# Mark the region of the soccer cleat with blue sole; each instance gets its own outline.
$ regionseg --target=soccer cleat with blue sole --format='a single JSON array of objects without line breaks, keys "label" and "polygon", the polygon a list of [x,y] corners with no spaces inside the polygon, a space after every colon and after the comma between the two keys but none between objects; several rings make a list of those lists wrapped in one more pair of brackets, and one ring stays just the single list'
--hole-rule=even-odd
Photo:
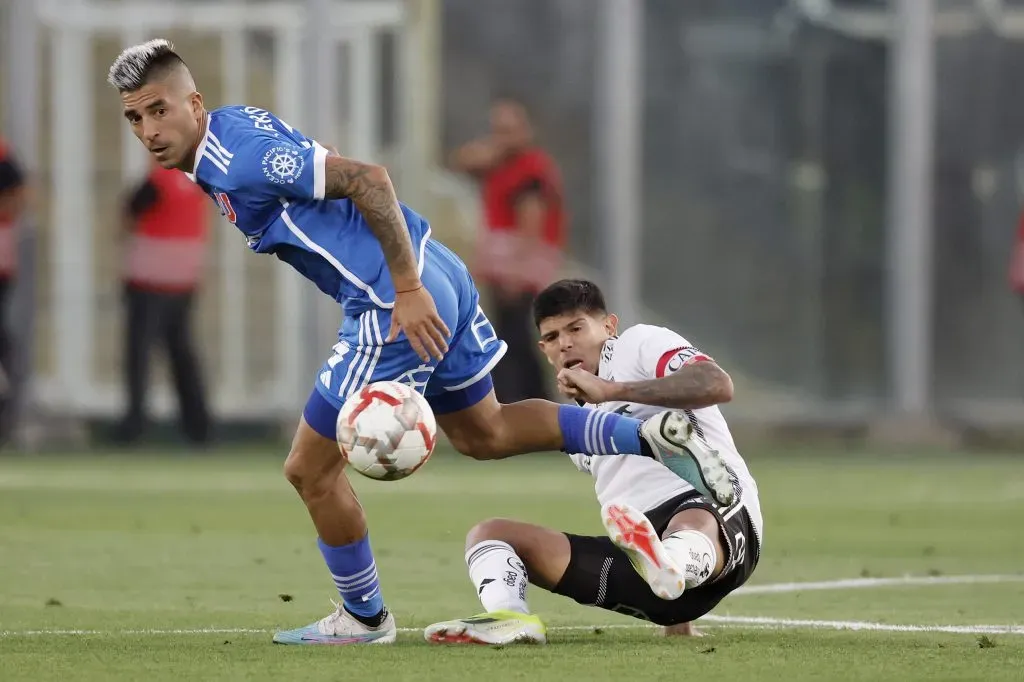
[{"label": "soccer cleat with blue sole", "polygon": [[316,622],[304,627],[276,633],[273,638],[273,643],[291,645],[348,645],[371,644],[389,644],[395,642],[397,630],[393,615],[388,613],[384,621],[380,626],[372,628],[363,624],[346,611],[342,605],[336,604],[335,612]]}]

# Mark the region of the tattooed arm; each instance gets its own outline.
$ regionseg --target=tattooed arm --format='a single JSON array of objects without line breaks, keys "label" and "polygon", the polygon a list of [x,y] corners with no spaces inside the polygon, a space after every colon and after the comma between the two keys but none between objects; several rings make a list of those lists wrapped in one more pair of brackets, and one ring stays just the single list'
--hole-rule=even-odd
[{"label": "tattooed arm", "polygon": [[659,406],[674,409],[697,409],[728,402],[733,398],[733,385],[730,376],[712,360],[688,363],[675,372],[663,377],[649,380],[630,382],[620,382],[608,381],[582,369],[563,369],[557,374],[560,391],[570,397],[594,404],[611,401],[618,401]]},{"label": "tattooed arm", "polygon": [[713,361],[706,360],[685,365],[674,373],[664,377],[645,381],[615,383],[615,400],[680,409],[697,409],[728,402],[733,398],[733,384],[730,376]]},{"label": "tattooed arm", "polygon": [[389,175],[384,167],[374,164],[361,162],[332,153],[327,156],[325,164],[325,199],[349,198],[355,204],[381,245],[396,291],[408,291],[421,285],[414,251],[406,222]]},{"label": "tattooed arm", "polygon": [[448,349],[447,340],[452,334],[438,313],[433,298],[422,284],[407,224],[388,173],[382,166],[361,162],[341,156],[331,150],[325,161],[325,174],[324,199],[348,198],[355,204],[380,244],[396,292],[387,342],[396,341],[400,332],[404,332],[412,348],[425,363],[432,357],[440,361]]}]

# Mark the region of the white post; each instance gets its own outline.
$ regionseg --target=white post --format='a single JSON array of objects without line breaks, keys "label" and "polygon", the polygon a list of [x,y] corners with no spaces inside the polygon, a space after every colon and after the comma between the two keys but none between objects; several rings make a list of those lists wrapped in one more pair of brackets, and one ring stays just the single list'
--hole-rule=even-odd
[{"label": "white post", "polygon": [[598,168],[597,173],[598,220],[604,237],[602,261],[606,264],[608,302],[627,325],[635,322],[640,303],[640,244],[642,217],[642,194],[640,185],[642,176],[643,52],[644,6],[642,0],[603,0],[601,6],[599,51],[597,77],[595,141]]},{"label": "white post", "polygon": [[376,87],[380,68],[375,31],[367,28],[354,32],[349,43],[349,54],[350,58],[348,98],[351,115],[347,147],[351,150],[352,157],[373,161],[379,161],[379,99]]},{"label": "white post", "polygon": [[[306,61],[302,67],[300,83],[305,85],[300,98],[304,106],[303,119],[299,124],[306,135],[336,146],[341,142],[336,138],[337,102],[337,45],[331,16],[335,6],[330,0],[305,0],[306,13],[303,39],[306,50],[302,53]],[[329,345],[321,334],[326,310],[338,311],[338,306],[322,298],[322,294],[313,286],[306,284],[299,291],[302,329],[299,378],[307,387],[320,363],[328,355]],[[346,145],[352,141],[346,138]],[[344,11],[344,5],[338,10]]]},{"label": "white post", "polygon": [[400,197],[417,211],[432,217],[432,206],[426,205],[430,198],[428,175],[440,160],[439,119],[440,49],[441,13],[440,0],[414,0],[408,3],[402,30],[396,34],[398,38],[399,68],[398,77],[402,99],[398,103],[399,138],[402,158]]},{"label": "white post", "polygon": [[888,320],[893,396],[896,409],[907,416],[926,417],[930,409],[930,377],[932,357],[932,222],[935,91],[934,16],[934,0],[898,0],[898,28],[890,59],[891,127],[888,245]]},{"label": "white post", "polygon": [[[281,262],[276,268],[277,286],[276,306],[278,323],[277,357],[276,362],[277,372],[274,398],[281,410],[291,414],[296,409],[304,391],[309,390],[312,377],[304,363],[303,304],[303,288],[307,285],[298,273]],[[300,29],[282,29],[277,31],[274,49],[275,62],[274,73],[276,114],[308,135],[312,135],[305,125],[301,87],[303,77],[303,36]]]},{"label": "white post", "polygon": [[[216,219],[221,294],[220,305],[220,366],[216,369],[220,379],[216,395],[223,398],[225,404],[245,401],[250,388],[246,370],[248,349],[245,330],[246,312],[245,251],[242,240],[233,226],[226,225],[223,218]],[[245,29],[239,25],[231,25],[221,33],[221,68],[225,102],[242,104],[246,102],[247,87]]]},{"label": "white post", "polygon": [[51,150],[55,197],[52,246],[54,275],[54,327],[56,334],[58,384],[67,401],[65,405],[73,410],[87,405],[91,398],[94,336],[93,255],[93,235],[94,205],[89,183],[93,170],[90,164],[94,153],[90,131],[94,130],[91,46],[84,32],[72,25],[64,25],[55,31],[52,42],[52,116],[53,142]]}]

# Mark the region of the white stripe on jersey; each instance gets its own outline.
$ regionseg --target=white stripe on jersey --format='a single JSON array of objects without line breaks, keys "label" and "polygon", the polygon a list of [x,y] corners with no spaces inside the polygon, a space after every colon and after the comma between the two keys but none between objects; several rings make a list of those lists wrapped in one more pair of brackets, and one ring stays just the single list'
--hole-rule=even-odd
[{"label": "white stripe on jersey", "polygon": [[[292,219],[286,210],[289,204],[286,200],[280,199],[283,209],[281,215],[282,220],[291,232],[310,249],[322,257],[329,263],[348,281],[367,294],[370,299],[377,307],[390,310],[394,307],[394,302],[385,303],[371,287],[346,268],[329,252],[310,238]],[[420,245],[419,252],[418,274],[422,275],[425,262],[425,250],[427,242],[431,236],[432,231],[429,227],[424,234]]]},{"label": "white stripe on jersey", "polygon": [[283,208],[281,217],[288,229],[310,249],[321,256],[329,263],[346,279],[358,288],[366,293],[374,304],[381,308],[390,309],[394,307],[394,303],[386,303],[374,292],[372,288],[361,280],[353,273],[346,268],[329,252],[310,238],[292,219],[287,210],[287,202],[281,201]]},{"label": "white stripe on jersey", "polygon": [[319,200],[324,199],[326,190],[326,159],[328,155],[327,149],[318,143],[314,142],[313,177],[313,198]]},{"label": "white stripe on jersey", "polygon": [[372,319],[373,336],[374,354],[364,379],[364,385],[370,383],[371,381],[382,353],[384,342],[379,323],[378,309],[375,308],[368,311]]},{"label": "white stripe on jersey", "polygon": [[[360,361],[358,357],[353,357],[349,364],[346,374],[339,388],[338,395],[345,400],[348,396],[347,388],[352,378],[353,372]],[[358,318],[359,326],[359,330],[357,336],[357,346],[353,349],[354,354],[358,355],[364,343],[366,330],[363,315]]]},{"label": "white stripe on jersey", "polygon": [[213,130],[208,130],[208,135],[210,140],[213,144],[212,147],[216,149],[219,154],[228,161],[233,158],[234,154],[228,151],[212,131]]},{"label": "white stripe on jersey", "polygon": [[369,310],[359,316],[360,326],[360,343],[356,351],[358,358],[354,358],[352,363],[356,365],[351,384],[342,390],[341,397],[345,399],[360,390],[365,384],[365,371],[372,357],[373,338]]},{"label": "white stripe on jersey", "polygon": [[204,153],[205,156],[222,164],[225,168],[230,166],[231,161],[221,155],[221,153],[215,145],[209,145],[206,149]]},{"label": "white stripe on jersey", "polygon": [[202,157],[210,161],[215,167],[219,169],[222,173],[227,174],[228,172],[228,168],[226,164],[214,156],[211,152],[210,148],[207,148]]}]

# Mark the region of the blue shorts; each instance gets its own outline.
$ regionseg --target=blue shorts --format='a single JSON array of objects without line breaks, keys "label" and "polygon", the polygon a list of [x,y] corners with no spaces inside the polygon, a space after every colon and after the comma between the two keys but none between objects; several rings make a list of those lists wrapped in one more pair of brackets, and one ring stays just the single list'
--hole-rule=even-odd
[{"label": "blue shorts", "polygon": [[390,380],[404,383],[423,394],[436,414],[445,414],[465,409],[480,402],[492,389],[490,372],[506,352],[507,346],[497,335],[479,304],[479,294],[464,263],[446,247],[431,239],[426,245],[426,261],[421,279],[433,298],[439,314],[451,332],[448,351],[439,363],[435,358],[425,364],[414,351],[403,333],[392,343],[384,343],[391,325],[391,310],[374,308],[344,319],[333,354],[321,368],[303,414],[307,423],[324,438],[335,439],[337,415],[348,396],[372,382]]}]

